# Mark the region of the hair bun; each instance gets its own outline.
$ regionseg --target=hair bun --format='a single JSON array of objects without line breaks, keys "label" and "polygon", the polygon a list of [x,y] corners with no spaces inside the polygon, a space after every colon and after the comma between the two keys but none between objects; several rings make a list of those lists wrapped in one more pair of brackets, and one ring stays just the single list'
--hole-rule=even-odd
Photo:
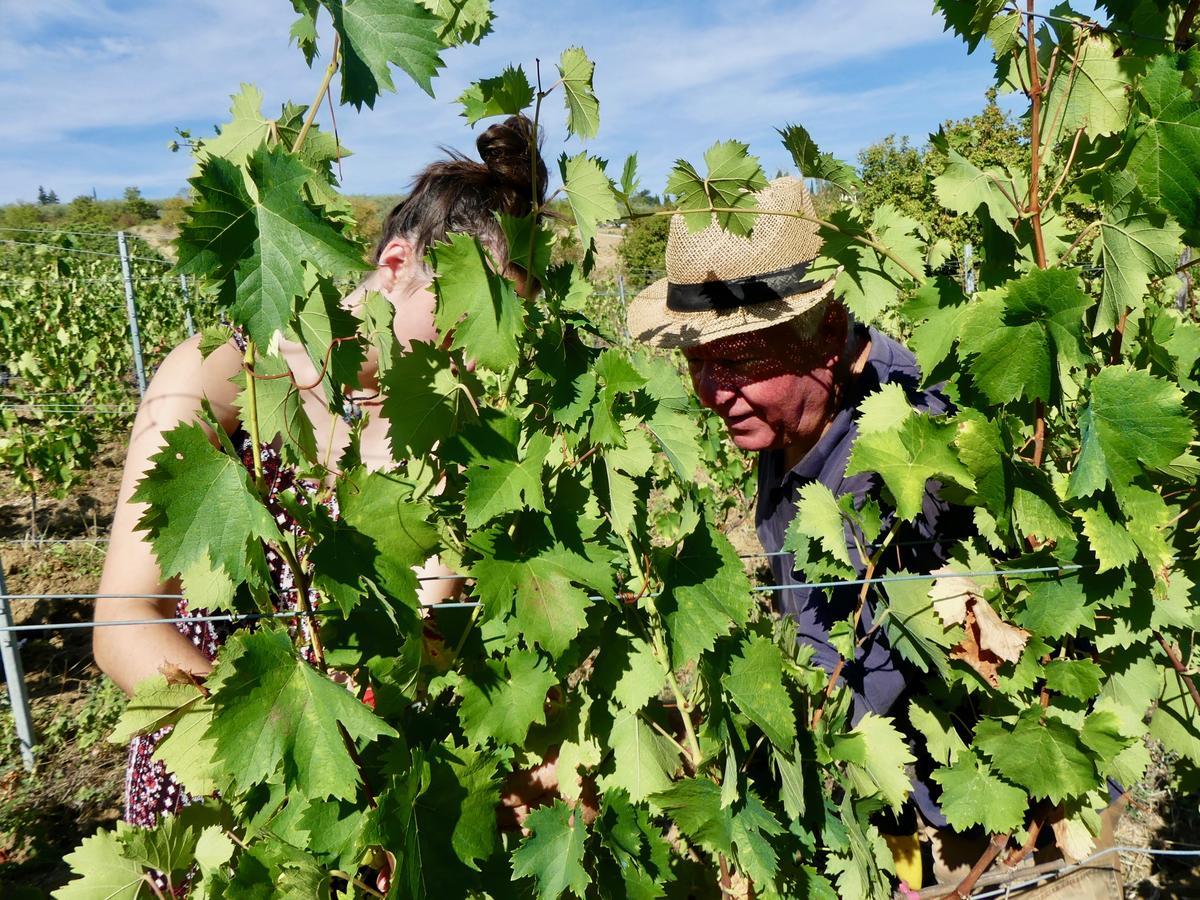
[{"label": "hair bun", "polygon": [[[489,127],[477,139],[477,148],[483,162],[496,182],[526,198],[530,196],[531,180],[531,144],[540,148],[540,135],[535,138],[533,123],[525,116],[517,115]],[[539,151],[537,159],[538,170],[537,183],[539,204],[545,199],[547,172]]]}]

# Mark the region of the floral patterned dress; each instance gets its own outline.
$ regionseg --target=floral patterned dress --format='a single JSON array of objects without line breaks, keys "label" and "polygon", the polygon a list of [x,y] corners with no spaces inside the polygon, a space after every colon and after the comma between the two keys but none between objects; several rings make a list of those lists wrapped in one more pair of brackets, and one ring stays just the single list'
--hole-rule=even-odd
[{"label": "floral patterned dress", "polygon": [[[154,733],[135,737],[130,742],[126,775],[124,820],[136,826],[153,827],[161,816],[172,815],[184,806],[205,799],[190,795],[161,761],[153,759],[152,755],[158,743],[170,730],[170,725]],[[299,527],[276,502],[277,495],[293,487],[302,495],[311,495],[314,485],[297,477],[293,468],[283,463],[277,450],[266,445],[260,451],[264,478],[269,488],[268,507],[283,531]],[[235,628],[252,626],[234,624],[226,622],[182,621],[174,624],[210,661],[214,660],[218,651]],[[273,550],[267,549],[267,559],[272,579],[277,589],[276,606],[280,612],[298,608],[291,569]],[[240,426],[231,436],[231,442],[238,451],[248,471],[253,472],[254,465],[252,440]],[[185,598],[177,602],[176,616],[185,619],[210,614],[204,608],[190,609]],[[307,621],[296,620],[298,628],[307,628]]]}]

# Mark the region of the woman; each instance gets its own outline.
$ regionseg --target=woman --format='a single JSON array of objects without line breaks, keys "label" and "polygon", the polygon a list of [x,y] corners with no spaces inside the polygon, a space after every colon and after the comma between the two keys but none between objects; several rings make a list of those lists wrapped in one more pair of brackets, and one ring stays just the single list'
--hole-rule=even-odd
[{"label": "woman", "polygon": [[[435,300],[424,258],[427,247],[452,232],[474,233],[500,261],[507,258],[507,247],[496,213],[521,216],[530,214],[532,123],[519,115],[489,128],[476,139],[482,163],[456,154],[428,166],[417,176],[409,196],[390,213],[375,253],[375,270],[344,302],[356,309],[368,291],[380,291],[395,306],[394,331],[401,345],[439,340],[434,321]],[[248,470],[254,469],[249,439],[239,419],[233,377],[241,371],[243,354],[239,336],[203,359],[197,336],[181,344],[167,357],[149,387],[135,419],[99,592],[120,598],[97,601],[96,622],[198,616],[203,610],[189,610],[186,601],[136,599],[127,595],[174,594],[181,590],[177,580],[164,581],[149,544],[136,527],[145,507],[130,500],[137,483],[151,467],[150,459],[164,444],[164,434],[183,422],[198,422],[202,401],[207,400],[218,422],[241,452]],[[96,663],[127,693],[166,664],[205,677],[230,628],[206,622],[99,627],[93,631]],[[160,815],[174,813],[190,799],[152,753],[160,734],[133,738],[127,775],[125,819],[134,825],[153,826]],[[359,391],[347,397],[349,409],[369,413],[361,438],[361,457],[365,466],[382,469],[391,465],[386,421],[372,414],[378,407],[377,359],[372,348],[359,375]],[[302,401],[316,432],[316,446],[328,449],[330,463],[338,459],[349,438],[354,413],[332,418],[320,386],[301,392]],[[318,384],[319,374],[302,346],[284,340],[280,349],[298,385]],[[261,452],[272,495],[295,484],[295,476],[269,446]],[[284,603],[295,606],[291,574],[280,559],[270,558],[272,575]],[[458,589],[453,579],[423,582],[422,603],[436,602]],[[545,196],[546,168],[539,153],[536,160],[539,203]],[[449,573],[432,559],[419,574]],[[283,518],[283,510],[272,505],[272,513]],[[521,272],[510,272],[522,287]]]}]

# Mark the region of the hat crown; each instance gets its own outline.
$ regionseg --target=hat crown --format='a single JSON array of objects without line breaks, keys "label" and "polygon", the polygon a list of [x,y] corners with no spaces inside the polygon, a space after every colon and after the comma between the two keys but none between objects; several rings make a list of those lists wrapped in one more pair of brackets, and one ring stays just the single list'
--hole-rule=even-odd
[{"label": "hat crown", "polygon": [[[816,224],[812,220],[783,215],[757,215],[749,238],[734,234],[720,227],[714,213],[712,223],[701,231],[691,232],[681,214],[671,218],[665,261],[668,281],[675,284],[694,284],[710,281],[725,281],[782,270],[814,259],[818,254],[821,244]],[[815,208],[803,181],[792,177],[783,177],[774,180],[755,195],[758,209],[767,212],[799,212],[815,218]]]}]

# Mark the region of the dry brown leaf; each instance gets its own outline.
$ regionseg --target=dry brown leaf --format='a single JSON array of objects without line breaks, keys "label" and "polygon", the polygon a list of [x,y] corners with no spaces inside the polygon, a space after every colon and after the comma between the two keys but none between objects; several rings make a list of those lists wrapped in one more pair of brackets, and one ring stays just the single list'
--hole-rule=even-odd
[{"label": "dry brown leaf", "polygon": [[964,661],[980,674],[988,684],[995,688],[999,686],[998,668],[1004,661],[990,651],[981,647],[979,643],[979,632],[973,609],[968,607],[964,624],[965,632],[964,639],[951,650],[950,657]]},{"label": "dry brown leaf", "polygon": [[[949,577],[941,577],[934,580],[929,593],[935,611],[947,626],[962,625],[966,620],[969,600],[981,597],[981,590],[978,584],[971,579],[960,575],[949,575]],[[948,568],[942,568],[931,574],[938,575],[953,572]]]},{"label": "dry brown leaf", "polygon": [[1003,621],[986,600],[976,598],[972,606],[979,634],[978,639],[981,648],[986,649],[1002,659],[1011,662],[1017,662],[1030,636],[1029,632],[1019,627]]},{"label": "dry brown leaf", "polygon": [[1052,828],[1058,847],[1068,862],[1075,863],[1091,855],[1095,847],[1095,839],[1084,823],[1076,819],[1071,819],[1060,816],[1050,823]]}]

